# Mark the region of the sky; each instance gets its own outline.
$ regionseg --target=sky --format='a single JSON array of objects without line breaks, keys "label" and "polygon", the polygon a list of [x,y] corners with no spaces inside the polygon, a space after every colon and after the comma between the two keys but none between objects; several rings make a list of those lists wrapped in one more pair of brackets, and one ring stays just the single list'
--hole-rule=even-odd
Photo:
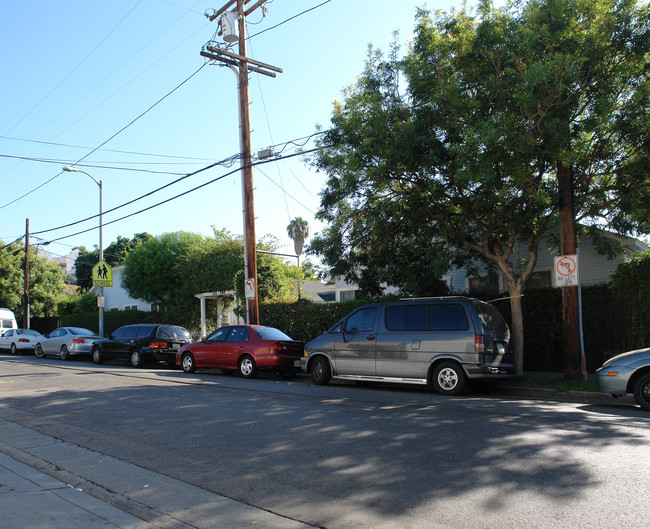
[{"label": "sky", "polygon": [[[99,205],[99,180],[103,188],[103,248],[121,236],[129,238],[144,231],[156,236],[167,232],[186,231],[211,236],[214,228],[243,234],[242,195],[238,161],[229,160],[240,152],[236,77],[229,68],[208,62],[199,53],[208,40],[219,41],[217,21],[210,22],[203,13],[223,7],[227,0],[114,0],[109,2],[26,0],[22,2],[4,2],[0,19],[3,81],[0,85],[0,240],[6,244],[24,235],[28,218],[31,245],[49,243],[46,250],[61,257],[80,245],[91,251],[99,241],[98,219]],[[283,69],[275,79],[252,73],[249,81],[252,154],[273,146],[284,157],[314,147],[312,135],[329,126],[333,100],[342,100],[343,91],[362,72],[369,44],[387,52],[397,30],[399,43],[406,48],[415,24],[416,7],[449,11],[454,4],[437,0],[269,0],[248,17],[248,57]],[[294,253],[286,228],[295,216],[307,220],[312,235],[324,227],[315,217],[326,176],[311,169],[303,156],[296,156],[255,167],[253,175],[257,240],[269,235],[279,240],[279,252]],[[173,183],[179,178],[222,161],[226,162]],[[92,175],[64,171],[70,164]]]}]

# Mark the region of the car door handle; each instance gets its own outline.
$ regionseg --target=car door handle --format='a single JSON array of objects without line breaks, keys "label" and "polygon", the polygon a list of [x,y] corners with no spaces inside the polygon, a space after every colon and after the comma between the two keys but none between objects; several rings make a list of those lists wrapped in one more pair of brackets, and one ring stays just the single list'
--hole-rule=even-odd
[{"label": "car door handle", "polygon": [[370,334],[365,338],[370,341],[375,339],[376,338],[374,334]]}]

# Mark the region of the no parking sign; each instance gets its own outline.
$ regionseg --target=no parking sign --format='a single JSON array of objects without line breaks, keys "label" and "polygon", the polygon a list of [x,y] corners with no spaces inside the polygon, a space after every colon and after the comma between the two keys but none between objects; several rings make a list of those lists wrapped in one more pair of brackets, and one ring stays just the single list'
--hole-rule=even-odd
[{"label": "no parking sign", "polygon": [[579,285],[579,278],[578,255],[562,255],[554,258],[553,279],[553,286],[557,288],[570,287]]}]

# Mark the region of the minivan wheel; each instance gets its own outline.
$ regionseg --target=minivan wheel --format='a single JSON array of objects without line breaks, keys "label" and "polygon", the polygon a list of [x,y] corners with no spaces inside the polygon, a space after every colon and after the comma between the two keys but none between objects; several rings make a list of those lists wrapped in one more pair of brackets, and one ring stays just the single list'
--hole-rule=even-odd
[{"label": "minivan wheel", "polygon": [[245,355],[240,359],[239,364],[239,373],[242,377],[247,378],[254,378],[257,374],[257,368],[254,360],[250,355]]},{"label": "minivan wheel", "polygon": [[189,373],[194,373],[196,369],[195,361],[191,353],[184,353],[181,358],[181,366],[184,372]]},{"label": "minivan wheel", "polygon": [[467,379],[462,367],[456,362],[442,362],[434,369],[431,380],[433,387],[438,394],[449,395],[457,395],[461,393],[465,387]]},{"label": "minivan wheel", "polygon": [[41,345],[39,344],[38,344],[35,349],[35,356],[38,358],[44,358],[44,356],[45,356]]},{"label": "minivan wheel", "polygon": [[141,353],[139,350],[133,350],[131,354],[131,363],[132,367],[137,368],[139,368],[143,366],[143,361]]},{"label": "minivan wheel", "polygon": [[325,357],[319,356],[313,362],[311,369],[311,378],[314,384],[319,385],[326,385],[331,378],[331,368],[329,362]]},{"label": "minivan wheel", "polygon": [[94,347],[92,351],[92,358],[94,363],[98,364],[102,364],[104,360],[103,356],[99,348],[100,347]]},{"label": "minivan wheel", "polygon": [[650,374],[645,374],[638,379],[635,384],[634,389],[634,396],[637,403],[645,410],[650,411]]}]

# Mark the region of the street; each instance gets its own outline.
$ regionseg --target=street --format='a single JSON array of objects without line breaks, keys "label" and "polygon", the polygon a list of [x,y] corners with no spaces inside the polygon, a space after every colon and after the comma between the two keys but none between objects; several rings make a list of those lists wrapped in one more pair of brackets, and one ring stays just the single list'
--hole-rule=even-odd
[{"label": "street", "polygon": [[125,461],[240,502],[316,527],[331,529],[364,528],[382,529],[427,528],[638,528],[647,524],[650,508],[646,487],[650,466],[650,414],[632,406],[565,403],[488,395],[442,397],[422,387],[333,383],[327,386],[313,386],[306,376],[287,381],[269,373],[251,381],[209,370],[190,374],[154,366],[139,370],[116,364],[97,366],[88,361],[48,359],[0,354],[0,418],[70,443]]}]

